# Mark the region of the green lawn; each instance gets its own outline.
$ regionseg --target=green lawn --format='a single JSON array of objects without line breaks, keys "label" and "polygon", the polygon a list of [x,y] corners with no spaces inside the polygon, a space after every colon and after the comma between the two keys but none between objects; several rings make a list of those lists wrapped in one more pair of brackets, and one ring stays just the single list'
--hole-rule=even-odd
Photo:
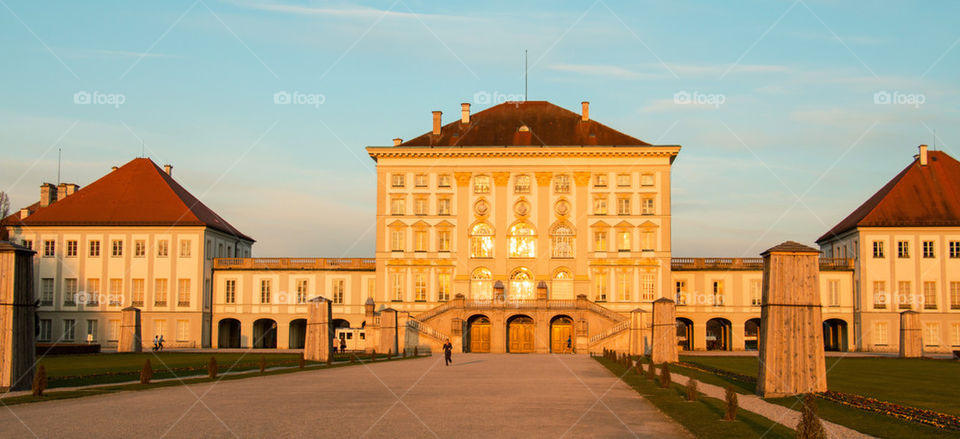
[{"label": "green lawn", "polygon": [[[857,358],[827,357],[826,364],[829,389],[835,391],[856,394],[894,403],[932,410],[954,415],[960,416],[960,405],[958,401],[960,390],[960,363],[946,360],[881,358]],[[756,377],[758,370],[758,357],[727,357],[681,356],[681,361],[698,364]]]},{"label": "green lawn", "polygon": [[766,438],[794,438],[794,432],[790,429],[761,416],[742,410],[738,411],[737,420],[732,422],[722,420],[725,406],[722,400],[702,396],[695,402],[687,402],[684,397],[685,389],[676,383],[667,389],[661,388],[655,383],[632,371],[624,374],[625,368],[620,364],[597,356],[598,361],[606,367],[667,415],[682,425],[696,437],[701,438],[759,437]]}]

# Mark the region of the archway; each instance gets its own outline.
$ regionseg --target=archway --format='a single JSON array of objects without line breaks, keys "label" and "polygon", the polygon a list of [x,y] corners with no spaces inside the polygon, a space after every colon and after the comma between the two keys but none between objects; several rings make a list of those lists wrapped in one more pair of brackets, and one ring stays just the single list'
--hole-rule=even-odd
[{"label": "archway", "polygon": [[241,348],[241,325],[238,319],[226,318],[221,320],[218,325],[218,348]]},{"label": "archway", "polygon": [[731,324],[729,320],[721,318],[709,319],[706,325],[706,346],[707,350],[730,350],[730,346]]},{"label": "archway", "polygon": [[307,320],[305,319],[294,319],[289,324],[289,348],[294,349],[304,349],[305,343]]},{"label": "archway", "polygon": [[277,348],[277,332],[276,334],[277,325],[275,321],[271,319],[259,319],[254,322],[253,329],[253,348]]},{"label": "archway", "polygon": [[692,321],[686,318],[676,318],[676,326],[678,345],[681,350],[692,350],[693,344],[693,325]]},{"label": "archway", "polygon": [[826,351],[847,351],[847,324],[844,320],[838,319],[829,319],[823,322],[823,333],[824,347]]},{"label": "archway", "polygon": [[467,352],[478,353],[486,353],[490,352],[490,340],[491,324],[489,318],[484,315],[474,315],[469,318],[467,322],[467,329],[464,342]]},{"label": "archway", "polygon": [[574,341],[572,337],[573,333],[573,320],[569,317],[565,315],[560,315],[553,318],[550,323],[550,343],[552,353],[573,353]]},{"label": "archway", "polygon": [[525,315],[517,315],[510,318],[507,323],[507,350],[511,353],[529,353],[534,351],[534,333],[535,325],[533,319]]},{"label": "archway", "polygon": [[760,325],[761,321],[759,318],[754,318],[746,321],[744,327],[744,338],[745,350],[758,350]]}]

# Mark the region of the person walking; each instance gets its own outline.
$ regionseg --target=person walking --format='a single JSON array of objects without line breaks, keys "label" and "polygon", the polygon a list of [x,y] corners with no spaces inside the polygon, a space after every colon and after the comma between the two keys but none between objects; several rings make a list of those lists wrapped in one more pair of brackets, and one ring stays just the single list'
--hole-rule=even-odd
[{"label": "person walking", "polygon": [[569,336],[568,337],[566,341],[566,352],[568,351],[572,353],[572,336],[567,335]]},{"label": "person walking", "polygon": [[452,345],[449,339],[448,339],[443,346],[444,355],[445,361],[445,365],[448,366],[452,363]]},{"label": "person walking", "polygon": [[341,353],[345,353],[347,345],[345,340],[346,339],[342,338],[340,340],[340,349]]},{"label": "person walking", "polygon": [[153,344],[152,351],[155,352],[158,350],[159,340],[157,335],[156,334],[153,340]]},{"label": "person walking", "polygon": [[163,350],[163,348],[164,338],[162,334],[159,335],[158,344],[158,349],[161,353]]}]

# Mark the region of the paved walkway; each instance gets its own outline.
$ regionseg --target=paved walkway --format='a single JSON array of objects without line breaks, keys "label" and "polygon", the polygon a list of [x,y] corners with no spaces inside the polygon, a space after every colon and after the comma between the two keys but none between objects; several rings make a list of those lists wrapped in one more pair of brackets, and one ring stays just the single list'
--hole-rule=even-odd
[{"label": "paved walkway", "polygon": [[445,367],[441,356],[288,374],[88,397],[78,399],[18,405],[0,409],[0,437],[72,437],[76,436],[117,437],[299,437],[303,436],[356,437],[690,437],[687,432],[592,359],[585,356],[482,354],[457,354],[453,367]]}]

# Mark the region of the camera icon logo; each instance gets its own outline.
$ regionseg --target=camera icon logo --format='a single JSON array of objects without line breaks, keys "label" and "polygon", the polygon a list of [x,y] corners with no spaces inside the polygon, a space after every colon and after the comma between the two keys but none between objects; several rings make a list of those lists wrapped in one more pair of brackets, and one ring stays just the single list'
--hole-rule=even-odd
[{"label": "camera icon logo", "polygon": [[284,91],[279,91],[273,94],[273,99],[274,103],[280,105],[286,105],[291,103],[291,93]]},{"label": "camera icon logo", "polygon": [[78,91],[73,96],[73,100],[75,104],[86,105],[91,103],[91,94],[86,91]]}]

